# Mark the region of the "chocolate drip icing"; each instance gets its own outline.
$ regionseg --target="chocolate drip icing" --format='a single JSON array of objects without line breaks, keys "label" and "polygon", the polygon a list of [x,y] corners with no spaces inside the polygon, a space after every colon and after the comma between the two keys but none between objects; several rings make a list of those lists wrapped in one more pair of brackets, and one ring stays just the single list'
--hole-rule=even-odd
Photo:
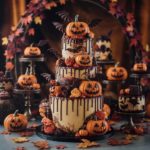
[{"label": "chocolate drip icing", "polygon": [[83,99],[83,119],[85,119],[85,110],[86,112],[85,108],[86,110],[85,105],[85,99]]},{"label": "chocolate drip icing", "polygon": [[93,99],[91,97],[91,107],[93,107]]},{"label": "chocolate drip icing", "polygon": [[89,111],[89,100],[87,100],[87,111]]},{"label": "chocolate drip icing", "polygon": [[68,100],[66,98],[65,102],[66,100],[66,115],[68,115]]},{"label": "chocolate drip icing", "polygon": [[80,106],[82,106],[82,99],[80,99]]},{"label": "chocolate drip icing", "polygon": [[94,101],[95,101],[95,106],[94,107],[96,113],[97,103],[96,98]]},{"label": "chocolate drip icing", "polygon": [[70,102],[72,102],[72,112],[74,112],[74,100]]},{"label": "chocolate drip icing", "polygon": [[77,117],[79,114],[79,101],[77,99]]},{"label": "chocolate drip icing", "polygon": [[56,107],[57,111],[58,113],[58,111],[59,99],[56,99],[57,105],[57,109]]}]

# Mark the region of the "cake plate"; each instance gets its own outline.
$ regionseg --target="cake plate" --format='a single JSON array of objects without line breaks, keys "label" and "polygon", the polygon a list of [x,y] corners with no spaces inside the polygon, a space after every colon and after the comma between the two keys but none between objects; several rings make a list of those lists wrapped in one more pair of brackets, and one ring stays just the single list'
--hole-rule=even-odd
[{"label": "cake plate", "polygon": [[42,91],[40,89],[36,90],[28,88],[29,89],[19,89],[15,88],[13,91],[13,93],[18,94],[22,94],[24,96],[25,102],[25,109],[24,114],[27,118],[29,121],[32,117],[31,106],[31,100],[33,96],[34,92],[36,94],[38,94]]},{"label": "cake plate", "polygon": [[116,113],[123,116],[127,118],[128,122],[127,124],[123,124],[120,128],[122,131],[126,132],[126,131],[131,132],[134,131],[132,130],[136,128],[135,122],[134,124],[133,119],[134,118],[141,117],[141,119],[144,115],[145,117],[145,111],[137,113],[130,113],[118,111]]},{"label": "cake plate", "polygon": [[55,141],[70,142],[80,142],[82,138],[83,139],[87,139],[92,141],[101,140],[111,137],[114,133],[114,132],[113,128],[110,129],[112,130],[103,135],[96,136],[90,137],[91,136],[83,137],[77,137],[73,135],[49,135],[42,132],[42,125],[41,125],[37,127],[36,130],[36,134],[40,137],[44,139]]}]

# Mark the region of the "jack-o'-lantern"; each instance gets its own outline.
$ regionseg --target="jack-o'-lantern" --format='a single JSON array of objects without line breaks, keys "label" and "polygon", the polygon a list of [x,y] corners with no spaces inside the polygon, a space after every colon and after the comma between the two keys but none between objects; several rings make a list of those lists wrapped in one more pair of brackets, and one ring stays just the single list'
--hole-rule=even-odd
[{"label": "jack-o'-lantern", "polygon": [[41,50],[37,47],[33,47],[32,45],[30,46],[25,48],[24,52],[24,56],[29,56],[27,57],[34,56],[40,56],[41,54]]},{"label": "jack-o'-lantern", "polygon": [[136,72],[146,72],[147,70],[147,65],[145,63],[139,62],[141,63],[135,63],[133,67],[133,71]]},{"label": "jack-o'-lantern", "polygon": [[32,88],[36,90],[40,89],[40,84],[38,83],[33,83]]},{"label": "jack-o'-lantern", "polygon": [[104,104],[103,108],[104,114],[105,112],[107,119],[109,117],[111,113],[111,109],[109,105],[108,104]]},{"label": "jack-o'-lantern", "polygon": [[17,109],[14,114],[11,114],[6,117],[4,121],[4,125],[5,129],[7,129],[9,131],[20,131],[26,129],[28,122],[26,116],[22,115],[24,114],[19,114]]},{"label": "jack-o'-lantern", "polygon": [[86,128],[90,136],[91,135],[100,135],[104,134],[109,131],[109,126],[107,122],[108,121],[102,120],[89,120],[87,123]]},{"label": "jack-o'-lantern", "polygon": [[49,134],[53,134],[54,133],[56,128],[54,123],[53,122],[53,121],[48,118],[44,117],[41,122],[43,123],[43,129],[44,133]]},{"label": "jack-o'-lantern", "polygon": [[100,83],[96,81],[82,81],[82,82],[79,87],[79,89],[84,96],[91,97],[96,97],[102,95],[102,88]]},{"label": "jack-o'-lantern", "polygon": [[17,82],[19,85],[19,86],[24,88],[25,87],[32,86],[32,85],[37,83],[37,78],[33,75],[21,74],[23,75],[20,75]]},{"label": "jack-o'-lantern", "polygon": [[60,86],[52,86],[52,88],[51,86],[49,90],[50,92],[50,96],[60,96],[62,93],[62,87]]},{"label": "jack-o'-lantern", "polygon": [[109,81],[110,80],[126,80],[128,76],[127,70],[123,67],[119,67],[118,64],[118,62],[116,65],[109,68],[108,69],[106,73],[106,75]]},{"label": "jack-o'-lantern", "polygon": [[77,65],[85,67],[92,66],[92,57],[89,57],[91,56],[86,53],[80,53],[82,54],[78,54],[75,58],[75,61]]},{"label": "jack-o'-lantern", "polygon": [[90,30],[88,24],[84,22],[79,22],[78,19],[79,15],[76,15],[75,17],[75,21],[73,22],[71,22],[67,25],[66,30],[66,35],[71,38],[76,38],[74,39],[78,38],[82,38],[86,36],[86,35],[90,33]]}]

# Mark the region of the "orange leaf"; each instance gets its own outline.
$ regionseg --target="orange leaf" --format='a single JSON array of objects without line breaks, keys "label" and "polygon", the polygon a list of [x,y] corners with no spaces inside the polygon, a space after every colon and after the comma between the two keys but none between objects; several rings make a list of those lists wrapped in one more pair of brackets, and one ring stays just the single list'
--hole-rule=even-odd
[{"label": "orange leaf", "polygon": [[34,36],[35,34],[35,29],[34,28],[30,28],[28,31],[28,35],[30,36]]}]

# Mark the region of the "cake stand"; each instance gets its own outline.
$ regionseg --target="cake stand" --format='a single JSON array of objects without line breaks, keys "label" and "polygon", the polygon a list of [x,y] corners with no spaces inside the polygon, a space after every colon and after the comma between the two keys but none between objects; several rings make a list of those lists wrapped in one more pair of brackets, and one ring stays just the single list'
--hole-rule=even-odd
[{"label": "cake stand", "polygon": [[23,89],[19,89],[15,88],[13,91],[14,94],[20,94],[24,96],[25,102],[25,109],[24,114],[27,118],[29,121],[32,117],[31,106],[31,101],[33,97],[33,94],[36,94],[34,93],[39,94],[40,93],[40,89],[36,90],[29,88]]},{"label": "cake stand", "polygon": [[36,130],[36,134],[40,137],[44,139],[55,141],[70,142],[79,142],[83,139],[87,139],[93,141],[99,140],[103,140],[108,138],[112,136],[114,133],[113,129],[111,127],[111,131],[110,131],[105,134],[104,134],[97,136],[92,136],[80,137],[76,137],[76,136],[72,134],[68,135],[67,134],[57,135],[53,134],[55,135],[51,135],[45,134],[42,130],[42,125],[41,125],[37,127]]},{"label": "cake stand", "polygon": [[119,128],[126,133],[127,132],[132,133],[133,129],[137,128],[136,127],[136,124],[134,123],[133,118],[138,118],[141,117],[142,119],[145,114],[145,111],[136,113],[131,113],[118,111],[116,113],[120,115],[125,117],[126,118],[127,118],[128,123],[124,124]]}]

